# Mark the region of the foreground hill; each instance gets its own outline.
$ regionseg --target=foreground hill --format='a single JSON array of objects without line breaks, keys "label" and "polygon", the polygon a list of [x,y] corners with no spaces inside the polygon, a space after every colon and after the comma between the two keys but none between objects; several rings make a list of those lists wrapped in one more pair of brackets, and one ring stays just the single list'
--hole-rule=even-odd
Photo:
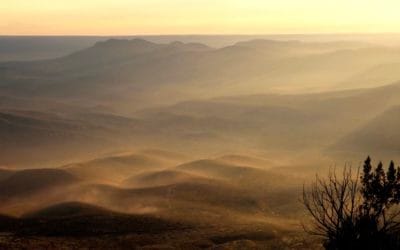
[{"label": "foreground hill", "polygon": [[20,218],[7,218],[9,217],[0,218],[0,221],[7,222],[8,227],[1,227],[2,232],[10,232],[22,236],[51,236],[66,237],[77,236],[82,237],[117,234],[117,235],[132,234],[157,234],[163,232],[178,230],[182,230],[189,227],[182,224],[161,219],[149,216],[125,214],[115,212],[96,206],[88,204],[76,202],[68,202],[59,204],[26,214]]},{"label": "foreground hill", "polygon": [[179,183],[184,182],[205,182],[209,181],[208,179],[198,175],[194,175],[189,173],[173,170],[168,169],[164,170],[152,171],[145,172],[141,174],[135,175],[124,180],[122,183],[123,186],[133,187],[137,186],[142,187],[157,186],[161,186]]},{"label": "foreground hill", "polygon": [[127,154],[125,155],[111,156],[80,163],[65,165],[63,169],[86,180],[93,181],[118,182],[127,177],[128,176],[145,171],[157,169],[167,166],[172,163],[150,155],[142,154]]},{"label": "foreground hill", "polygon": [[[183,164],[176,167],[177,169],[198,174],[201,175],[219,179],[235,180],[236,179],[249,179],[254,178],[257,176],[263,176],[267,175],[267,171],[256,168],[226,163],[222,161],[205,159],[203,160],[199,160]],[[271,175],[273,173],[268,173]]]},{"label": "foreground hill", "polygon": [[77,202],[68,202],[64,203],[57,204],[27,213],[22,216],[22,218],[41,218],[45,219],[60,218],[65,218],[81,216],[93,216],[110,215],[110,216],[114,215],[118,215],[118,213],[94,205]]},{"label": "foreground hill", "polygon": [[[297,204],[297,197],[303,180],[295,177],[295,172],[291,175],[249,167],[232,165],[212,160],[201,160],[180,165],[174,168],[169,168],[161,170],[149,170],[134,174],[122,182],[123,188],[107,185],[85,185],[69,192],[69,196],[116,209],[123,211],[130,211],[138,213],[159,213],[169,217],[178,218],[185,214],[185,219],[198,221],[200,219],[210,221],[216,216],[223,216],[225,220],[231,220],[229,214],[239,213],[251,217],[255,214],[270,211],[277,213],[294,213],[286,204]],[[197,213],[199,217],[193,216]],[[199,215],[204,213],[204,217]]]},{"label": "foreground hill", "polygon": [[2,168],[4,169],[0,169],[0,181],[2,181],[6,179],[15,173],[15,171],[11,169]]},{"label": "foreground hill", "polygon": [[191,182],[190,179],[186,182],[178,182],[174,184],[150,187],[126,189],[107,185],[90,185],[77,189],[74,195],[78,199],[82,197],[91,202],[122,211],[129,211],[135,213],[152,213],[161,214],[168,217],[184,219],[190,221],[194,220],[197,221],[202,220],[209,221],[218,216],[222,216],[225,210],[225,219],[229,219],[228,211],[246,212],[253,211],[260,211],[264,205],[258,202],[256,196],[251,194],[251,191],[242,189],[226,182],[211,180],[200,182]]},{"label": "foreground hill", "polygon": [[43,191],[47,192],[51,192],[52,189],[61,187],[64,188],[68,186],[76,183],[79,181],[77,177],[65,171],[57,169],[32,169],[30,170],[24,170],[18,171],[3,179],[0,183],[0,197],[3,201],[9,199],[21,198],[25,196],[29,196]]},{"label": "foreground hill", "polygon": [[[302,184],[303,179],[298,177],[296,171],[291,172],[287,171],[278,172],[271,169],[263,169],[240,165],[231,164],[218,160],[209,160],[205,159],[186,163],[178,166],[176,168],[182,171],[229,183],[241,189],[249,191],[253,195],[264,197],[263,196],[267,197],[273,194],[274,195],[281,192],[287,194],[287,201],[297,195],[297,190]],[[295,192],[291,194],[290,192]]]},{"label": "foreground hill", "polygon": [[296,245],[298,249],[309,249],[310,243],[294,240],[289,242],[279,235],[283,234],[295,238],[300,236],[291,228],[285,228],[282,224],[291,225],[281,220],[281,226],[258,222],[254,222],[250,225],[244,224],[231,224],[230,227],[190,224],[149,216],[119,213],[86,203],[68,202],[54,205],[25,215],[19,218],[4,216],[0,216],[0,230],[2,234],[1,248],[9,249],[26,248],[35,249],[44,248],[91,248],[102,249],[129,248],[171,249],[194,248],[233,248],[248,249],[273,247],[290,247]]},{"label": "foreground hill", "polygon": [[238,165],[242,165],[254,167],[257,167],[265,169],[270,168],[275,166],[276,164],[274,161],[256,156],[252,156],[241,154],[227,154],[229,155],[224,155],[217,158],[217,160],[220,160],[227,163]]}]

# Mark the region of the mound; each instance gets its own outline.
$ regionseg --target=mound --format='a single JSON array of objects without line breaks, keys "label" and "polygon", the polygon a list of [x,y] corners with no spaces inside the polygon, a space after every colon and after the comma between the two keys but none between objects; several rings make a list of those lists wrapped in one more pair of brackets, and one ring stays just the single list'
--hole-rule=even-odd
[{"label": "mound", "polygon": [[187,158],[189,157],[183,154],[165,150],[157,149],[145,149],[140,151],[140,153],[142,153],[146,155],[151,156],[157,157],[165,160],[172,161],[181,161],[189,159]]},{"label": "mound", "polygon": [[0,169],[0,181],[1,181],[8,178],[9,177],[14,173],[16,172],[13,170],[2,168],[4,169]]},{"label": "mound", "polygon": [[252,190],[253,194],[262,195],[274,193],[278,190],[284,190],[286,191],[294,188],[298,189],[301,188],[302,180],[292,175],[288,175],[284,173],[280,173],[274,169],[266,170],[259,168],[229,164],[224,161],[218,160],[199,160],[176,166],[177,169],[204,176],[217,179],[239,186],[243,189]]},{"label": "mound", "polygon": [[263,170],[251,167],[234,165],[235,164],[230,164],[223,161],[217,160],[212,160],[206,159],[204,160],[199,160],[183,164],[176,167],[177,169],[192,172],[210,177],[227,179],[231,179],[240,178],[259,175],[265,175],[265,172]]},{"label": "mound", "polygon": [[79,181],[79,179],[73,175],[63,170],[57,169],[31,169],[27,170],[17,171],[7,178],[0,182],[0,196],[2,199],[13,198],[19,196],[25,196],[30,195],[43,190],[49,191],[53,188],[60,187],[64,187],[75,183]]},{"label": "mound", "polygon": [[23,108],[11,103],[11,108],[17,110],[0,111],[0,146],[2,149],[0,152],[0,165],[15,166],[22,168],[25,166],[35,167],[52,166],[61,162],[67,162],[73,159],[92,154],[99,151],[107,145],[116,145],[110,140],[105,137],[109,129],[100,125],[66,118],[68,112],[75,112],[73,108],[68,110],[55,104],[47,103],[48,108],[59,109],[64,115],[55,115],[51,112],[47,111],[43,112],[29,111],[18,111],[17,109]]},{"label": "mound", "polygon": [[207,182],[184,182],[162,186],[127,189],[106,185],[89,185],[76,191],[76,197],[91,197],[90,202],[124,211],[131,211],[137,213],[159,213],[169,215],[167,216],[175,215],[181,218],[183,214],[191,217],[198,213],[207,213],[204,211],[208,211],[223,210],[225,214],[229,211],[255,212],[260,210],[261,204],[256,196],[251,192],[234,185],[225,182],[214,180],[210,180]]},{"label": "mound", "polygon": [[134,174],[141,171],[160,168],[169,164],[162,160],[155,157],[150,156],[143,154],[131,154],[125,155],[108,157],[97,159],[82,163],[72,164],[62,167],[66,170],[84,179],[91,180],[110,182],[114,182],[115,181],[120,182],[125,178]]},{"label": "mound", "polygon": [[18,218],[13,217],[6,215],[0,214],[0,232],[7,231],[8,231],[15,228],[17,226]]},{"label": "mound", "polygon": [[187,227],[181,224],[149,216],[125,214],[110,211],[106,209],[88,204],[75,202],[68,202],[55,205],[26,215],[19,220],[16,228],[10,230],[18,234],[27,235],[60,236],[77,236],[81,237],[86,236],[112,235],[131,234],[154,234],[176,230],[181,230]]},{"label": "mound", "polygon": [[183,172],[174,170],[162,170],[160,171],[156,171],[148,172],[131,177],[123,181],[122,184],[126,186],[154,186],[167,185],[182,182],[194,182],[205,181],[208,179],[188,173]]},{"label": "mound", "polygon": [[54,205],[32,212],[27,213],[22,216],[24,218],[60,218],[80,216],[91,216],[112,215],[116,213],[114,212],[94,205],[78,202],[68,202]]},{"label": "mound", "polygon": [[230,164],[241,165],[256,167],[267,168],[268,168],[275,165],[272,161],[255,157],[244,155],[232,154],[228,154],[230,155],[224,155],[216,159]]}]

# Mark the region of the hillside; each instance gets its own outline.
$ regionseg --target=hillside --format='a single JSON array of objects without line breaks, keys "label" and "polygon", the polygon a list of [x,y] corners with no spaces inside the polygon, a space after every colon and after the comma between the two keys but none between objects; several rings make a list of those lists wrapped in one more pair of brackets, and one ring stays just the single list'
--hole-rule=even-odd
[{"label": "hillside", "polygon": [[[62,115],[50,112],[40,112],[25,110],[24,111],[14,110],[0,111],[0,164],[15,166],[27,166],[32,167],[46,165],[56,165],[66,161],[71,161],[92,155],[92,157],[97,156],[96,152],[101,152],[113,146],[121,144],[121,134],[126,137],[127,125],[133,123],[130,121],[119,122],[116,118],[110,116],[100,124],[99,119],[95,120],[91,119],[87,114],[84,119],[72,117],[67,114]],[[131,127],[128,128],[132,131]]]},{"label": "hillside", "polygon": [[334,151],[344,151],[368,154],[373,153],[395,156],[400,149],[399,138],[400,140],[400,134],[398,128],[400,125],[400,106],[396,106],[389,109],[372,120],[365,125],[347,135],[331,148]]},{"label": "hillside", "polygon": [[[244,42],[218,49],[214,49],[201,44],[174,42],[167,44],[159,44],[139,39],[128,40],[112,39],[98,43],[93,46],[60,58],[41,61],[5,63],[0,64],[1,93],[21,97],[28,97],[32,92],[37,98],[65,100],[72,99],[85,105],[107,105],[125,112],[134,108],[147,107],[151,105],[169,103],[201,97],[206,98],[225,95],[260,93],[278,89],[283,92],[289,88],[293,90],[307,90],[311,89],[324,90],[335,88],[341,83],[354,78],[358,74],[378,65],[400,62],[400,54],[397,48],[389,48],[362,43],[349,42],[335,43],[318,43],[312,42],[259,40]],[[159,94],[154,95],[156,89]],[[257,88],[256,92],[251,90]]]},{"label": "hillside", "polygon": [[[185,157],[179,157],[180,153],[203,155],[207,158],[214,152],[237,152],[251,150],[271,150],[275,151],[296,150],[321,150],[329,147],[348,134],[365,125],[372,119],[393,106],[400,105],[400,85],[396,83],[377,88],[297,95],[282,95],[272,94],[246,95],[189,101],[161,107],[142,110],[134,113],[132,117],[106,112],[77,111],[73,109],[55,112],[43,112],[24,110],[4,110],[0,116],[0,137],[2,146],[0,164],[23,166],[51,166],[92,159],[109,152],[126,151],[133,147],[139,148],[159,148],[179,152],[176,159],[166,159],[168,166],[184,161]],[[164,156],[156,156],[162,163],[169,154],[164,152]],[[161,168],[166,165],[153,162]],[[339,126],[336,121],[341,121]],[[183,145],[182,140],[187,141]]]},{"label": "hillside", "polygon": [[84,162],[63,166],[62,169],[71,173],[83,179],[90,181],[118,182],[127,177],[128,176],[145,171],[157,169],[171,165],[171,162],[143,154],[129,154],[125,155],[122,155],[106,157]]},{"label": "hillside", "polygon": [[137,234],[157,234],[168,231],[183,230],[189,227],[182,224],[148,216],[124,214],[115,212],[96,206],[88,204],[75,202],[63,203],[48,207],[38,211],[30,213],[17,220],[18,226],[8,229],[20,236],[53,236],[62,237],[85,236],[114,235]]},{"label": "hillside", "polygon": [[77,183],[79,179],[65,171],[56,169],[30,169],[28,170],[23,170],[17,171],[1,181],[0,182],[0,197],[3,201],[9,199],[17,198],[21,198],[25,196],[29,196],[42,191],[50,192],[52,189],[62,187],[64,188],[70,185]]},{"label": "hillside", "polygon": [[207,182],[210,180],[201,176],[195,175],[180,171],[172,170],[166,169],[168,170],[149,171],[141,174],[135,175],[124,180],[123,179],[122,185],[128,187],[139,187],[162,186],[169,185],[177,183],[186,182]]},{"label": "hillside", "polygon": [[60,218],[77,217],[82,216],[86,216],[117,215],[118,213],[94,205],[77,202],[67,202],[65,203],[57,204],[24,214],[22,217],[25,218],[40,218],[45,219]]},{"label": "hillside", "polygon": [[[213,48],[197,43],[184,43],[180,42],[160,43],[137,39],[111,39],[98,42],[92,46],[58,58],[38,61],[0,63],[0,147],[0,164],[21,167],[52,166],[86,161],[114,152],[123,152],[145,148],[159,148],[207,158],[226,153],[254,150],[282,153],[286,151],[322,151],[338,142],[341,138],[365,125],[372,119],[394,105],[400,105],[400,85],[396,83],[375,88],[319,92],[328,89],[341,89],[388,84],[397,79],[395,73],[389,75],[400,61],[399,48],[356,42],[317,42],[258,40],[245,41],[221,48]],[[311,89],[305,85],[315,84],[321,87],[316,93],[300,94]],[[289,88],[297,94],[287,94],[274,88]]]},{"label": "hillside", "polygon": [[[54,205],[19,218],[0,216],[0,229],[4,236],[0,246],[9,249],[37,246],[74,248],[84,246],[89,248],[95,246],[100,249],[120,248],[122,246],[157,249],[183,248],[192,247],[201,248],[208,247],[219,248],[234,247],[238,246],[252,248],[257,247],[264,248],[270,246],[291,246],[305,244],[300,241],[294,241],[288,242],[278,234],[282,233],[296,237],[297,235],[292,230],[273,224],[254,223],[250,226],[239,224],[234,224],[229,227],[219,226],[199,226],[156,217],[115,212],[91,204],[75,202],[67,202]],[[280,221],[281,225],[288,222]]]}]

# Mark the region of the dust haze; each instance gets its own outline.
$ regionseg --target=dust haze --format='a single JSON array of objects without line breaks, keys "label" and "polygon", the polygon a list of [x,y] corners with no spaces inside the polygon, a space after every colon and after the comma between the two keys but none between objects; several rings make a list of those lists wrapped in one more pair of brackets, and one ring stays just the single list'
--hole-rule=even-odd
[{"label": "dust haze", "polygon": [[136,37],[0,37],[0,221],[0,227],[20,235],[19,242],[0,241],[0,246],[7,248],[30,246],[96,247],[107,249],[128,245],[156,249],[277,249],[321,249],[320,241],[306,236],[300,226],[307,214],[299,201],[304,183],[312,181],[316,173],[325,173],[330,169],[347,165],[358,167],[368,155],[385,162],[392,160],[400,162],[400,48],[398,35],[273,35],[267,36],[158,36]]}]

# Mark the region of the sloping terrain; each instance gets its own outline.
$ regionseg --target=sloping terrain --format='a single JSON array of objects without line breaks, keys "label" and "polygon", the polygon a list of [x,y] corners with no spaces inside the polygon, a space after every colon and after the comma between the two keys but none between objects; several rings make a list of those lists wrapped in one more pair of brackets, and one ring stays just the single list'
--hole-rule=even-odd
[{"label": "sloping terrain", "polygon": [[[243,42],[221,48],[211,48],[203,44],[174,42],[163,44],[137,39],[129,40],[111,39],[59,58],[37,61],[0,63],[0,166],[0,212],[0,228],[24,240],[22,244],[52,236],[54,240],[82,236],[95,242],[98,235],[137,245],[186,249],[194,245],[200,248],[253,248],[285,243],[290,249],[307,246],[298,242],[299,220],[305,215],[299,200],[303,184],[317,172],[323,172],[343,159],[353,159],[341,153],[386,156],[395,159],[399,151],[400,79],[395,71],[400,61],[399,47],[386,47],[356,42],[308,43],[296,41],[276,41],[258,40]],[[116,248],[113,242],[102,245]],[[287,232],[289,239],[278,236]],[[174,243],[164,246],[164,240]],[[318,92],[300,94],[312,90]],[[319,92],[334,89],[338,91]]]},{"label": "sloping terrain", "polygon": [[11,169],[2,168],[4,169],[0,169],[0,181],[2,181],[6,179],[15,173],[15,171]]},{"label": "sloping terrain", "polygon": [[225,213],[224,217],[227,216],[228,211],[256,212],[264,205],[258,203],[256,197],[252,195],[250,191],[242,189],[234,185],[224,182],[210,180],[205,182],[189,182],[179,182],[175,184],[151,187],[128,189],[105,185],[88,185],[77,189],[73,196],[77,198],[83,197],[89,202],[112,208],[121,211],[128,211],[136,213],[153,213],[162,214],[168,217],[184,219],[189,221],[202,219],[209,220],[217,216],[221,216]]},{"label": "sloping terrain", "polygon": [[120,155],[101,158],[85,162],[67,165],[61,168],[67,171],[86,180],[91,181],[120,182],[120,181],[128,176],[150,170],[159,169],[168,166],[171,162],[143,154],[127,154],[125,155]]},{"label": "sloping terrain", "polygon": [[6,93],[15,96],[26,97],[33,93],[37,98],[62,100],[64,101],[73,100],[85,105],[103,105],[117,107],[122,112],[154,104],[170,103],[202,97],[209,97],[225,95],[258,93],[277,89],[284,90],[289,88],[294,89],[328,89],[339,84],[376,65],[400,62],[400,54],[397,48],[389,48],[354,42],[310,43],[295,41],[281,41],[259,40],[238,43],[234,45],[218,49],[213,49],[201,44],[175,42],[167,44],[158,44],[139,39],[127,40],[112,39],[102,42],[98,42],[93,46],[64,57],[51,60],[5,63],[0,64],[1,93]]},{"label": "sloping terrain", "polygon": [[396,106],[389,109],[372,120],[362,127],[359,128],[343,138],[331,148],[334,150],[354,152],[358,152],[366,154],[370,154],[372,152],[381,154],[385,153],[389,155],[394,155],[398,153],[400,149],[400,131],[397,129],[400,125],[400,106]]},{"label": "sloping terrain", "polygon": [[[250,225],[244,224],[232,224],[228,228],[217,223],[213,226],[195,225],[149,216],[120,213],[105,209],[91,204],[75,202],[67,202],[54,205],[28,214],[20,218],[3,216],[0,217],[0,229],[2,233],[2,239],[0,243],[0,247],[10,249],[30,247],[34,249],[46,247],[69,248],[83,247],[105,249],[127,247],[159,249],[190,248],[226,248],[237,247],[242,248],[288,247],[297,245],[297,249],[307,249],[311,244],[296,238],[301,236],[291,229],[285,228],[282,224],[290,225],[289,221],[281,222],[281,227],[274,223],[265,224],[258,222],[254,222]],[[294,239],[288,242],[282,234]]]},{"label": "sloping terrain", "polygon": [[[100,119],[95,120],[88,115],[83,119],[68,115],[48,112],[40,112],[25,110],[7,110],[0,113],[0,149],[1,164],[33,167],[43,164],[46,166],[50,165],[54,166],[63,162],[77,160],[81,157],[94,157],[103,151],[115,146],[123,144],[121,138],[126,138],[127,127],[132,124],[131,120],[120,122],[120,118],[113,116],[108,116],[100,122]],[[134,130],[129,126],[130,131]]]},{"label": "sloping terrain", "polygon": [[[216,49],[201,44],[176,42],[161,44],[138,39],[129,40],[113,39],[97,43],[93,46],[59,58],[39,61],[0,63],[0,164],[25,167],[52,166],[85,161],[115,152],[124,152],[139,148],[162,148],[208,158],[227,153],[254,150],[283,152],[304,150],[323,151],[348,134],[364,126],[372,119],[394,105],[400,105],[400,84],[393,84],[377,88],[307,94],[262,94],[274,88],[298,87],[308,89],[305,85],[316,83],[327,88],[350,82],[342,88],[362,87],[368,71],[374,72],[374,79],[384,79],[376,85],[382,85],[386,79],[396,80],[396,74],[388,74],[400,61],[400,54],[397,47],[387,47],[355,42],[313,42],[254,40]],[[385,71],[372,69],[386,66]],[[365,82],[369,87],[375,84]]]},{"label": "sloping terrain", "polygon": [[98,206],[83,203],[75,202],[67,202],[65,203],[57,204],[24,214],[22,217],[25,218],[42,218],[46,219],[57,218],[64,218],[82,216],[87,216],[110,215],[117,214],[117,213]]},{"label": "sloping terrain", "polygon": [[258,167],[264,169],[270,168],[275,166],[277,163],[271,160],[260,157],[254,156],[250,156],[242,154],[229,154],[221,156],[216,159],[224,162],[236,165],[242,165],[254,167]]},{"label": "sloping terrain", "polygon": [[125,214],[115,212],[96,206],[88,204],[75,202],[71,202],[54,205],[25,215],[20,218],[13,219],[5,217],[0,218],[2,222],[7,222],[8,228],[2,228],[2,231],[11,232],[21,236],[49,236],[66,237],[77,236],[82,237],[106,235],[145,234],[157,234],[169,231],[182,230],[189,227],[182,224],[149,216]]},{"label": "sloping terrain", "polygon": [[145,172],[141,174],[135,175],[124,180],[122,183],[123,186],[133,187],[137,186],[141,187],[156,186],[161,186],[173,184],[183,182],[206,182],[209,180],[201,176],[195,175],[180,171],[167,169],[165,170],[151,171]]},{"label": "sloping terrain", "polygon": [[[393,106],[400,104],[400,85],[397,83],[379,88],[304,95],[259,95],[227,97],[179,103],[175,105],[142,110],[131,117],[101,112],[83,112],[77,113],[71,110],[66,113],[58,113],[15,110],[3,111],[0,116],[1,164],[25,166],[51,166],[91,159],[110,152],[128,151],[132,148],[161,148],[208,157],[216,152],[238,152],[252,150],[284,151],[315,150],[326,149],[348,134],[364,126],[372,119]],[[178,157],[177,160],[169,160],[168,166],[184,161],[186,157]]]},{"label": "sloping terrain", "polygon": [[23,170],[17,171],[0,181],[0,199],[4,200],[16,198],[20,198],[25,196],[29,196],[39,192],[50,192],[52,188],[62,187],[64,188],[70,185],[77,183],[79,179],[73,175],[65,171],[57,169],[30,169],[28,170]]}]

